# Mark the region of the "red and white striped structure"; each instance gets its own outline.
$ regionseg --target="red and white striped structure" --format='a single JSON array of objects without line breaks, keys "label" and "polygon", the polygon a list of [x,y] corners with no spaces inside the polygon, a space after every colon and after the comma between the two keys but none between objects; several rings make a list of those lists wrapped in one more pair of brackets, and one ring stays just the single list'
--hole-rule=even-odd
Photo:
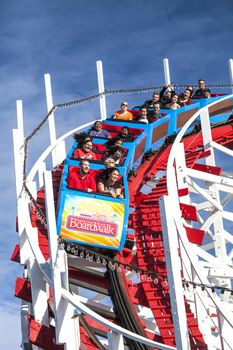
[{"label": "red and white striped structure", "polygon": [[[89,127],[92,122],[74,129],[57,139],[53,114],[49,116],[50,144],[34,164],[27,177],[26,184],[40,208],[46,212],[47,230],[40,222],[23,186],[23,175],[25,151],[24,146],[23,109],[21,101],[17,101],[18,128],[13,130],[15,164],[19,243],[12,256],[12,260],[19,262],[24,268],[24,276],[17,279],[15,294],[21,299],[22,349],[69,350],[88,349],[177,349],[181,350],[196,349],[233,349],[232,333],[233,325],[233,292],[220,293],[214,286],[232,289],[233,269],[232,265],[233,251],[232,220],[233,174],[218,166],[215,154],[220,152],[223,157],[227,155],[228,162],[232,162],[233,131],[232,124],[211,128],[209,115],[212,110],[220,111],[226,100],[232,110],[233,95],[228,95],[199,110],[189,119],[176,137],[174,143],[161,151],[138,169],[138,176],[128,184],[135,210],[130,214],[129,225],[134,232],[134,245],[133,250],[126,248],[117,255],[117,260],[148,270],[155,269],[160,275],[168,276],[166,280],[138,277],[131,271],[127,271],[122,268],[115,272],[107,271],[110,275],[115,273],[115,280],[106,278],[107,266],[69,255],[57,244],[55,205],[62,171],[62,163],[66,157],[65,140],[75,132]],[[119,302],[121,296],[116,295],[121,288],[124,294],[123,308],[137,326],[141,331],[139,335],[122,324]],[[48,112],[53,105],[50,76],[45,74],[45,81]],[[201,129],[199,133],[184,138],[187,129],[200,116]],[[99,92],[104,92],[102,65],[100,60],[97,64]],[[100,97],[101,119],[107,118],[105,96]],[[140,193],[142,182],[153,188],[147,195]],[[170,82],[168,62],[165,58],[164,64],[166,84]],[[54,170],[47,170],[48,158],[52,154]],[[232,60],[228,60],[232,78]],[[203,244],[203,235],[208,238]]]}]

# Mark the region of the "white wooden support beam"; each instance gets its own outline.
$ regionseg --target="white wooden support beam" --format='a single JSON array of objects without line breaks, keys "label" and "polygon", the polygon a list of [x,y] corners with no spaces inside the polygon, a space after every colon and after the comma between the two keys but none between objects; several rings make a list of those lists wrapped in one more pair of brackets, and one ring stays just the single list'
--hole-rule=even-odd
[{"label": "white wooden support beam", "polygon": [[24,349],[23,345],[26,343],[29,343],[29,323],[28,316],[30,313],[30,305],[29,303],[22,300],[21,303],[21,310],[20,314],[21,318],[21,325],[22,343],[22,348]]},{"label": "white wooden support beam", "polygon": [[233,59],[229,59],[228,62],[229,69],[230,79],[230,83],[232,86],[232,94],[233,92]]},{"label": "white wooden support beam", "polygon": [[175,223],[172,215],[170,214],[174,212],[174,204],[169,202],[169,197],[164,196],[160,198],[160,209],[162,224],[162,228],[164,247],[168,277],[169,288],[170,294],[170,298],[172,309],[172,315],[174,324],[176,344],[177,349],[182,350],[189,350],[190,346],[184,300],[184,295],[182,286],[181,273],[181,262],[178,253],[178,237]]},{"label": "white wooden support beam", "polygon": [[56,338],[56,342],[59,344],[64,342],[66,350],[79,350],[80,343],[78,318],[73,318],[75,308],[66,300],[62,296],[62,287],[69,291],[68,276],[68,266],[66,252],[60,248],[58,250],[57,238],[58,238],[57,234],[55,212],[53,191],[52,182],[52,176],[50,171],[44,171],[45,196],[47,227],[49,240],[50,260],[52,287],[54,299],[54,306]]},{"label": "white wooden support beam", "polygon": [[45,162],[42,162],[38,170],[38,174],[39,188],[40,188],[44,185],[43,180],[44,182],[44,171],[46,170],[46,166]]},{"label": "white wooden support beam", "polygon": [[222,145],[215,142],[216,141],[211,141],[211,146],[216,149],[223,153],[228,155],[232,157],[233,157],[233,152],[232,150],[227,148],[227,147],[222,146]]},{"label": "white wooden support beam", "polygon": [[48,306],[47,299],[48,301],[47,288],[47,284],[45,280],[44,276],[39,267],[37,262],[34,258],[30,258],[29,263],[29,275],[31,284],[32,298],[33,311],[36,322],[37,321],[43,324],[48,327],[50,323],[49,322]]},{"label": "white wooden support beam", "polygon": [[214,184],[220,185],[222,184],[226,186],[226,192],[228,192],[227,188],[229,185],[229,191],[233,186],[233,179],[223,176],[215,175],[211,174],[201,171],[189,168],[186,168],[186,174],[183,174],[197,179],[202,180],[213,183]]},{"label": "white wooden support beam", "polygon": [[13,129],[13,137],[14,157],[15,173],[16,191],[17,203],[18,225],[18,230],[20,246],[20,260],[21,264],[25,264],[29,258],[30,254],[30,248],[27,239],[25,228],[26,223],[25,220],[25,215],[28,208],[28,199],[26,194],[23,188],[23,176],[24,152],[24,148],[23,113],[23,105],[21,100],[16,102],[17,119],[18,129]]},{"label": "white wooden support beam", "polygon": [[22,100],[18,100],[16,101],[17,117],[17,121],[18,129],[20,132],[22,136],[24,136],[24,132],[23,119],[23,105]]},{"label": "white wooden support beam", "polygon": [[225,319],[221,313],[218,314],[218,319],[220,331],[221,335],[220,334],[221,340],[221,350],[232,350],[232,328]]},{"label": "white wooden support beam", "polygon": [[222,266],[218,268],[210,268],[209,271],[209,276],[211,276],[213,278],[223,278],[223,275],[225,279],[226,278],[233,279],[233,268],[228,266]]},{"label": "white wooden support beam", "polygon": [[[215,253],[219,260],[219,264],[223,264],[228,262],[230,263],[227,255],[226,244],[223,233],[224,226],[223,223],[223,215],[222,217],[223,210],[220,197],[218,184],[223,185],[228,185],[232,190],[233,186],[233,180],[225,177],[220,177],[221,179],[215,176],[216,180],[211,183],[207,183],[209,189],[212,193],[212,197],[215,199],[218,204],[219,208],[221,207],[220,212],[218,212],[214,219],[213,224],[215,234],[214,235],[215,249]],[[202,130],[202,134],[204,149],[205,151],[210,150],[211,154],[205,158],[206,165],[215,166],[215,158],[212,138],[210,122],[209,116],[209,112],[207,108],[204,108],[200,114]],[[226,284],[230,288],[230,283],[226,279]]]},{"label": "white wooden support beam", "polygon": [[[57,167],[66,157],[66,153],[65,142],[61,141],[54,149],[52,152],[52,159],[53,167]],[[53,102],[52,91],[51,80],[50,73],[49,75],[48,73],[44,75],[45,87],[47,106],[48,113],[51,110],[54,105]],[[49,117],[48,120],[49,125],[50,143],[55,145],[57,139],[56,138],[56,134],[55,119],[54,112],[52,112]]]},{"label": "white wooden support beam", "polygon": [[37,198],[37,191],[38,193],[37,185],[36,181],[30,181],[32,182],[27,182],[27,186],[31,194],[36,201]]},{"label": "white wooden support beam", "polygon": [[[185,153],[184,145],[182,142],[178,144],[178,152],[176,153],[175,162],[177,180],[177,184],[178,190],[187,187],[186,177],[182,175],[185,173],[186,166]],[[185,267],[185,270],[183,267],[183,273],[184,277],[188,280],[192,274],[192,270],[190,262],[187,255],[182,246],[179,247],[180,251],[180,255],[182,262],[182,267],[186,266]],[[191,201],[189,193],[187,195],[180,197],[179,198],[179,202],[182,203],[189,205],[191,204]],[[192,227],[192,222],[189,220],[185,220],[184,218],[186,227]],[[191,296],[189,296],[190,300]]]},{"label": "white wooden support beam", "polygon": [[13,137],[15,165],[16,188],[16,193],[18,199],[22,191],[23,183],[23,173],[24,151],[24,136],[23,115],[23,105],[21,100],[17,100],[19,101],[16,101],[17,123],[18,127],[17,129],[13,129]]},{"label": "white wooden support beam", "polygon": [[122,350],[124,349],[124,345],[123,338],[122,334],[117,333],[111,330],[108,333],[108,337],[109,345],[108,349],[111,350]]},{"label": "white wooden support beam", "polygon": [[[195,300],[196,315],[195,316],[197,319],[199,329],[202,334],[206,344],[208,344],[208,349],[213,349],[214,345],[216,342],[216,340],[212,333],[211,329],[213,325],[209,313],[209,306],[211,302],[206,292],[201,290],[200,286],[195,292],[193,292]],[[193,273],[192,279],[194,282],[198,282],[198,278],[196,278],[196,274],[194,270]]]},{"label": "white wooden support beam", "polygon": [[[182,174],[187,173],[185,172],[186,166],[185,153],[184,148],[184,144],[182,143],[181,142],[178,146],[178,151],[175,158],[175,162],[177,178],[177,182],[178,190],[183,188],[187,187],[186,178]],[[187,195],[180,197],[180,202],[187,204],[190,204],[190,197],[188,193]]]},{"label": "white wooden support beam", "polygon": [[70,303],[76,307],[76,313],[74,316],[78,315],[81,313],[88,316],[102,325],[107,327],[117,333],[121,334],[125,337],[146,345],[150,347],[155,347],[156,349],[167,350],[175,350],[178,348],[168,345],[167,345],[154,341],[130,331],[110,321],[89,308],[87,305],[82,302],[81,298],[74,295],[67,291],[68,290],[63,289],[63,295],[65,299],[70,301]]},{"label": "white wooden support beam", "polygon": [[[226,243],[224,235],[223,215],[224,211],[223,207],[221,204],[218,188],[224,184],[226,189],[229,188],[229,192],[231,192],[233,185],[233,180],[225,177],[210,174],[193,169],[186,168],[188,175],[193,177],[207,181],[207,184],[209,184],[209,189],[212,190],[212,194],[208,195],[206,191],[201,188],[196,184],[187,176],[187,182],[195,189],[215,207],[218,211],[214,212],[212,216],[211,215],[206,219],[203,227],[204,229],[209,228],[211,224],[213,224],[214,232],[214,236],[215,254],[218,260],[219,265],[229,264],[230,262],[227,254]],[[230,282],[226,279],[224,284],[230,288]]]},{"label": "white wooden support beam", "polygon": [[[101,59],[96,62],[97,70],[98,88],[99,93],[103,93],[105,90],[104,84],[103,67]],[[105,95],[102,95],[99,100],[100,102],[100,110],[101,120],[105,120],[107,118],[106,103],[106,99]]]},{"label": "white wooden support beam", "polygon": [[191,178],[187,177],[187,183],[198,193],[204,198],[208,200],[211,205],[212,205],[213,209],[215,208],[221,211],[223,211],[223,207],[222,207],[221,203],[220,203],[214,199],[212,197],[206,190],[196,184]]},{"label": "white wooden support beam", "polygon": [[23,190],[23,172],[24,152],[24,141],[23,136],[19,129],[13,129],[13,136],[14,156],[15,170],[16,190],[16,194],[17,200],[22,196]]},{"label": "white wooden support beam", "polygon": [[215,165],[215,161],[213,149],[211,145],[212,141],[212,137],[211,130],[209,114],[208,108],[206,108],[201,111],[200,116],[201,123],[202,135],[204,149],[205,151],[210,150],[211,154],[207,157],[205,157],[205,161],[206,165],[216,166]]},{"label": "white wooden support beam", "polygon": [[171,84],[170,75],[169,65],[169,61],[168,58],[164,58],[163,61],[164,74],[165,78],[165,85],[167,86]]},{"label": "white wooden support beam", "polygon": [[[48,73],[44,75],[45,86],[46,98],[47,104],[47,108],[48,112],[51,110],[54,104],[53,103],[52,90],[50,73],[49,75]],[[54,144],[56,141],[56,131],[55,124],[54,113],[51,113],[51,114],[48,121],[49,123],[49,128],[50,140],[51,144]]]}]

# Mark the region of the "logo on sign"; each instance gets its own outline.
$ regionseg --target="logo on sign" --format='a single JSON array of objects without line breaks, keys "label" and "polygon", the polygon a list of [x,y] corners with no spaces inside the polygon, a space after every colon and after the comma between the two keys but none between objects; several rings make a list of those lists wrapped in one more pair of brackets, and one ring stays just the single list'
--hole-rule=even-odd
[{"label": "logo on sign", "polygon": [[66,226],[67,228],[72,230],[79,231],[101,235],[105,235],[113,237],[116,236],[117,232],[117,225],[114,223],[110,222],[106,222],[75,216],[70,215],[67,217],[67,221]]}]

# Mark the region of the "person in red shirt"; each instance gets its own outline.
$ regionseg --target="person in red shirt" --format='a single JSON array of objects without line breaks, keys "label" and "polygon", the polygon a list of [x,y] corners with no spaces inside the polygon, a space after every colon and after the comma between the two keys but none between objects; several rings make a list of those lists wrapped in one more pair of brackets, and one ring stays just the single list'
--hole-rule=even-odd
[{"label": "person in red shirt", "polygon": [[93,146],[92,141],[87,139],[88,140],[84,141],[81,148],[77,148],[73,153],[73,158],[78,159],[78,158],[92,160],[97,160],[96,155],[92,150]]},{"label": "person in red shirt", "polygon": [[94,178],[92,174],[90,174],[90,165],[88,160],[84,159],[80,161],[80,166],[81,167],[77,168],[77,172],[73,172],[69,173],[67,181],[68,188],[74,189],[85,190],[89,192],[93,192],[92,191],[96,192],[96,183]]}]

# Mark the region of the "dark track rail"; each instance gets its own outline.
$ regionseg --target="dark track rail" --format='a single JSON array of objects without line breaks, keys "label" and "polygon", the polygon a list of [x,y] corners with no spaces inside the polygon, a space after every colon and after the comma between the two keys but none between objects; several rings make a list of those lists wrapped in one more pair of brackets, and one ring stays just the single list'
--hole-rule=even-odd
[{"label": "dark track rail", "polygon": [[[112,271],[108,268],[108,275],[109,277],[113,304],[117,311],[118,318],[120,321],[121,326],[133,332],[142,336],[146,337],[146,333],[143,330],[139,320],[132,304],[131,304],[126,292],[125,293],[123,278],[122,273],[117,271],[116,270]],[[128,340],[127,343],[131,350],[149,350],[152,348],[142,344]]]}]

